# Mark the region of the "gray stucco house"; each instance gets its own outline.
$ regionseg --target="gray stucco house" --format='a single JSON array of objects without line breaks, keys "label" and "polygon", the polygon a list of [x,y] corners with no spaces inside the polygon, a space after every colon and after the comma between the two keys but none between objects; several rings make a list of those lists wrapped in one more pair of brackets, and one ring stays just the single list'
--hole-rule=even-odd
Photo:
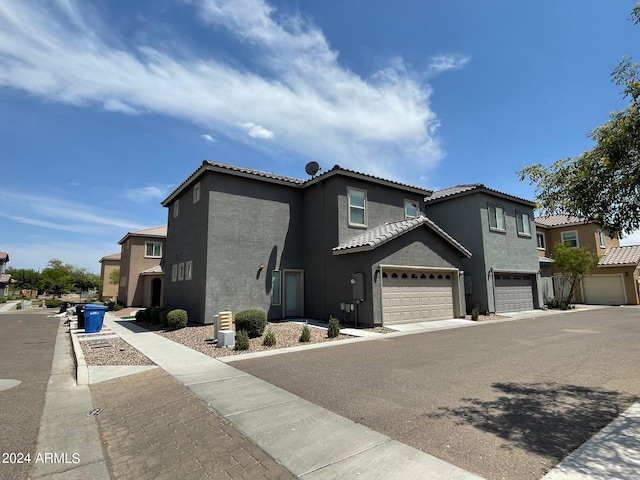
[{"label": "gray stucco house", "polygon": [[436,191],[426,199],[425,214],[469,249],[473,256],[463,260],[462,267],[465,274],[465,287],[467,311],[477,306],[482,314],[487,311],[497,313],[541,308],[544,300],[540,290],[540,266],[537,250],[536,231],[533,213],[535,206],[533,202],[491,189],[481,184],[467,184]]},{"label": "gray stucco house", "polygon": [[161,203],[168,208],[167,235],[163,262],[165,274],[164,305],[172,308],[181,307],[188,311],[190,320],[202,323],[212,323],[219,311],[258,308],[267,311],[270,319],[297,317],[326,320],[332,315],[346,323],[370,326],[394,322],[431,320],[464,316],[466,310],[463,265],[472,255],[460,242],[424,215],[425,199],[432,191],[337,167],[306,181],[212,161],[205,162]]}]

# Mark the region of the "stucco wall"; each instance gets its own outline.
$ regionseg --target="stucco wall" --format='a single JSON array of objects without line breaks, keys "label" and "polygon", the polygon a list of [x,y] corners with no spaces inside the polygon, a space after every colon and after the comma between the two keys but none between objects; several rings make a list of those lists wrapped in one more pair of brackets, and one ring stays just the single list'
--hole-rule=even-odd
[{"label": "stucco wall", "polygon": [[119,282],[112,285],[110,277],[112,273],[120,268],[120,260],[103,260],[101,263],[101,271],[102,289],[100,297],[101,301],[110,301],[118,296]]}]

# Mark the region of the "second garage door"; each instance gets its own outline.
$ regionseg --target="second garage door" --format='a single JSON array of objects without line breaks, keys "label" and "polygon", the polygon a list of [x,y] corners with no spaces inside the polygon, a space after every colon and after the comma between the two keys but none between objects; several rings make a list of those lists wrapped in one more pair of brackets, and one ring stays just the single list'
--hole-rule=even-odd
[{"label": "second garage door", "polygon": [[590,304],[613,305],[621,305],[626,303],[623,279],[622,275],[594,275],[583,278],[583,287],[585,303]]},{"label": "second garage door", "polygon": [[495,312],[509,312],[527,310],[533,309],[533,288],[531,275],[519,274],[495,274]]},{"label": "second garage door", "polygon": [[419,272],[385,271],[382,275],[382,310],[384,324],[408,322],[415,322],[453,318],[454,314],[453,301],[453,275],[449,272]]}]

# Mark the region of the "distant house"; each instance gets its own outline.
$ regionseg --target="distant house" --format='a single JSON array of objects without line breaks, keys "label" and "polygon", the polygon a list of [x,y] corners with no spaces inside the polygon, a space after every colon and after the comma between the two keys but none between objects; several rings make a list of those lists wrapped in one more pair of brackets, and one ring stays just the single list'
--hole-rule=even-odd
[{"label": "distant house", "polygon": [[585,277],[574,295],[576,303],[617,305],[626,304],[639,304],[639,285],[638,266],[640,262],[640,246],[620,246],[619,236],[603,230],[596,223],[586,222],[581,218],[565,215],[554,215],[535,218],[538,254],[546,265],[553,278],[553,294],[558,297],[562,288],[566,288],[560,273],[549,259],[556,243],[566,243],[573,247],[583,247],[599,256],[600,260],[592,275]]},{"label": "distant house", "polygon": [[113,285],[111,277],[114,271],[119,271],[120,267],[121,253],[117,253],[100,258],[101,272],[100,276],[102,283],[102,290],[100,296],[100,300],[104,302],[113,301],[117,301],[119,286],[119,281]]},{"label": "distant house", "polygon": [[162,262],[167,234],[167,226],[159,226],[150,228],[129,232],[118,242],[121,246],[120,263],[120,279],[117,297],[120,304],[127,306],[149,307],[162,305],[163,287],[164,276],[162,266]]},{"label": "distant house", "polygon": [[467,311],[477,307],[482,313],[486,311],[501,313],[539,308],[544,304],[540,288],[541,283],[534,231],[533,211],[535,204],[531,201],[492,189],[482,184],[464,184],[436,191],[425,199],[425,214],[459,241],[471,252],[472,256],[463,260],[462,265],[465,275],[465,287]]},{"label": "distant house", "polygon": [[258,308],[267,312],[270,319],[301,317],[326,320],[332,315],[347,323],[368,326],[461,317],[466,313],[462,265],[472,254],[456,239],[425,215],[425,199],[432,191],[335,166],[323,174],[304,180],[217,162],[206,161],[162,202],[169,209],[164,265],[165,271],[164,306],[186,308],[192,321],[211,324],[219,311]]},{"label": "distant house", "polygon": [[0,297],[8,297],[9,293],[9,286],[11,282],[11,275],[6,273],[6,265],[9,261],[9,254],[6,252],[0,252]]}]

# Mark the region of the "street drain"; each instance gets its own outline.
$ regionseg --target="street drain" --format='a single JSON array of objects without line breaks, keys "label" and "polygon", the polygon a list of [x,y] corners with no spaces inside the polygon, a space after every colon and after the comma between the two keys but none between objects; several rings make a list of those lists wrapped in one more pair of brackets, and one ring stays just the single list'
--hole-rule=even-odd
[{"label": "street drain", "polygon": [[88,413],[87,416],[96,416],[100,414],[103,410],[102,408],[97,408]]}]

